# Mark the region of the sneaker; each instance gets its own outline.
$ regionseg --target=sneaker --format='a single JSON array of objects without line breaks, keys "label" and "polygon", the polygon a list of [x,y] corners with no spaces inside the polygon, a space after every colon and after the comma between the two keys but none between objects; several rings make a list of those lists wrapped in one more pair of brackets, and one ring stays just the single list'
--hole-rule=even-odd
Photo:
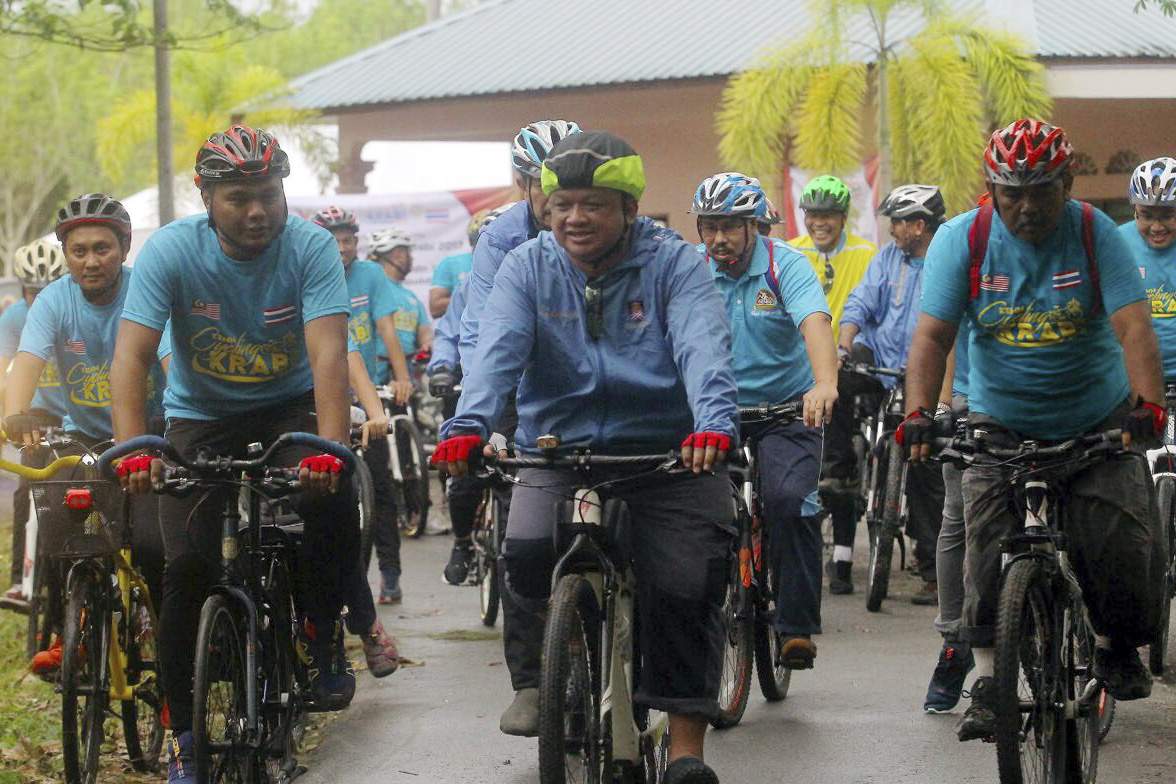
[{"label": "sneaker", "polygon": [[1108,693],[1117,700],[1125,701],[1146,698],[1150,696],[1152,689],[1152,679],[1148,671],[1144,666],[1136,649],[1131,647],[1107,649],[1096,648],[1094,660],[1094,674],[1104,682]]},{"label": "sneaker", "polygon": [[939,602],[938,597],[937,581],[924,581],[922,585],[910,600],[912,604],[923,606],[938,606]]},{"label": "sneaker", "polygon": [[391,605],[401,603],[403,594],[399,582],[400,573],[399,569],[390,569],[381,572],[381,586],[378,600],[378,604],[383,605]]},{"label": "sneaker", "polygon": [[470,568],[474,557],[474,549],[470,540],[462,540],[454,542],[448,562],[444,568],[443,575],[446,582],[452,585],[459,585],[465,582],[468,577]]},{"label": "sneaker", "polygon": [[817,651],[817,647],[808,636],[800,635],[781,635],[778,656],[780,663],[790,670],[801,670],[813,668]]},{"label": "sneaker", "polygon": [[664,780],[665,784],[719,784],[719,779],[713,770],[702,760],[696,757],[686,756],[677,759],[666,767]]},{"label": "sneaker", "polygon": [[829,578],[829,593],[835,595],[848,595],[853,594],[854,590],[851,577],[852,563],[847,561],[835,561],[831,560],[826,563],[826,572]]},{"label": "sneaker", "polygon": [[321,710],[332,711],[341,710],[349,705],[354,695],[356,683],[354,673],[336,640],[338,634],[324,640],[319,638],[312,623],[306,621],[304,643],[307,660],[307,671],[311,696],[315,707]]},{"label": "sneaker", "polygon": [[39,652],[33,656],[30,665],[30,670],[35,676],[44,677],[54,675],[60,670],[63,656],[62,639],[58,635],[51,646],[47,649]]},{"label": "sneaker", "polygon": [[925,697],[924,710],[928,713],[940,714],[950,712],[958,704],[966,676],[976,665],[970,646],[966,643],[952,643],[944,642]]},{"label": "sneaker", "polygon": [[976,679],[970,692],[971,704],[966,710],[957,728],[958,739],[962,742],[979,739],[990,741],[994,738],[996,720],[992,703],[994,699],[994,682],[992,676],[984,676]]},{"label": "sneaker", "polygon": [[194,759],[192,731],[185,731],[178,734],[173,733],[167,742],[168,754],[168,767],[167,784],[196,784],[196,775]]},{"label": "sneaker", "polygon": [[500,718],[500,731],[508,735],[524,737],[535,737],[538,733],[538,710],[539,694],[537,688],[525,688],[516,692],[513,701]]},{"label": "sneaker", "polygon": [[386,632],[381,622],[377,620],[375,630],[367,634],[360,635],[362,645],[369,672],[376,678],[386,677],[396,671],[399,665],[398,651],[395,642]]},{"label": "sneaker", "polygon": [[23,614],[27,614],[29,609],[29,603],[24,594],[21,584],[17,583],[10,587],[0,598],[0,608],[7,609]]}]

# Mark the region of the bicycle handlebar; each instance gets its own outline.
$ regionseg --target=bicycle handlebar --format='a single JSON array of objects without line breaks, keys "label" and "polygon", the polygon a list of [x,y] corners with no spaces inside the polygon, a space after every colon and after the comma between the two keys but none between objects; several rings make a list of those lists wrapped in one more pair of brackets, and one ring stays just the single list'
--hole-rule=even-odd
[{"label": "bicycle handlebar", "polygon": [[846,363],[842,365],[842,369],[852,372],[868,375],[883,376],[897,378],[901,378],[905,376],[905,368],[894,369],[875,366],[864,363]]},{"label": "bicycle handlebar", "polygon": [[504,458],[490,457],[484,458],[485,463],[491,467],[506,468],[568,468],[587,469],[593,467],[624,467],[643,466],[656,467],[663,466],[667,469],[679,465],[680,457],[677,452],[670,451],[665,453],[653,455],[599,455],[588,452],[561,456],[553,456]]},{"label": "bicycle handlebar", "polygon": [[801,418],[803,411],[803,401],[790,401],[785,403],[771,404],[762,404],[758,406],[741,406],[739,410],[740,424],[754,424],[770,420],[785,421],[791,421]]},{"label": "bicycle handlebar", "polygon": [[112,467],[115,460],[135,452],[154,451],[170,459],[177,465],[199,475],[223,471],[235,472],[256,470],[267,466],[271,457],[278,449],[288,446],[304,446],[334,456],[343,462],[347,473],[354,469],[355,463],[354,453],[346,446],[307,432],[290,432],[280,436],[258,457],[250,460],[217,458],[206,460],[188,461],[164,437],[145,435],[136,437],[116,445],[102,454],[98,461],[99,474],[108,478],[113,478]]},{"label": "bicycle handlebar", "polygon": [[1083,435],[1047,446],[1042,446],[1036,440],[1026,440],[1016,447],[999,447],[988,444],[984,439],[960,437],[937,437],[932,440],[933,452],[943,460],[970,465],[975,464],[978,458],[989,457],[999,460],[1014,460],[1018,458],[1055,458],[1072,456],[1075,452],[1083,451],[1083,457],[1102,452],[1121,451],[1122,429],[1112,429],[1106,431]]},{"label": "bicycle handlebar", "polygon": [[48,480],[53,478],[54,474],[61,469],[73,467],[82,460],[81,456],[71,455],[56,459],[46,467],[38,469],[26,466],[0,458],[0,470],[7,471],[26,479],[34,481]]}]

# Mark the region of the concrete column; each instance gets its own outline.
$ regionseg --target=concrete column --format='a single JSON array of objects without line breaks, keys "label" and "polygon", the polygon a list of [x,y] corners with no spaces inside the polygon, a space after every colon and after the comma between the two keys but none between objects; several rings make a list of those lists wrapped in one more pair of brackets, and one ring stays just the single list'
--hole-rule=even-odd
[{"label": "concrete column", "polygon": [[374,168],[374,163],[361,159],[361,153],[366,140],[350,145],[350,154],[345,157],[341,155],[338,163],[334,166],[334,170],[339,180],[337,193],[367,193],[367,187],[365,181],[366,174]]}]

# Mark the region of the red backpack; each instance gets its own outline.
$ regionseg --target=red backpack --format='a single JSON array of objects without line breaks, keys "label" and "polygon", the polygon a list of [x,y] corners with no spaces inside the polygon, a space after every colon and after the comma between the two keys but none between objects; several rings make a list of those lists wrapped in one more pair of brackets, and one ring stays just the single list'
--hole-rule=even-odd
[{"label": "red backpack", "polygon": [[[994,211],[992,204],[988,203],[979,208],[968,233],[970,260],[970,299],[974,300],[979,296],[981,280],[981,268],[986,255],[991,224]],[[1082,210],[1082,237],[1087,259],[1089,277],[1093,290],[1093,302],[1091,315],[1097,314],[1101,305],[1101,291],[1099,285],[1099,274],[1095,255],[1093,229],[1094,208],[1089,203],[1081,202]]]}]

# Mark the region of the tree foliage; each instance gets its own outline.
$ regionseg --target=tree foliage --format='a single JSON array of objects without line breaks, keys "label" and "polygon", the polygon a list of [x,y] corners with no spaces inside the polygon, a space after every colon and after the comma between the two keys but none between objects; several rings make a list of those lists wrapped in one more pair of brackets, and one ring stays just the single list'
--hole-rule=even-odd
[{"label": "tree foliage", "polygon": [[1150,4],[1148,0],[1136,0],[1134,8],[1136,13],[1148,9],[1152,4],[1166,16],[1171,17],[1176,15],[1176,0],[1151,0]]},{"label": "tree foliage", "polygon": [[[874,111],[883,188],[894,182],[924,182],[940,184],[950,208],[958,210],[969,204],[979,186],[978,163],[989,128],[1023,116],[1047,116],[1051,109],[1041,67],[1021,41],[1008,34],[979,27],[974,21],[949,14],[938,0],[828,0],[810,5],[814,31],[787,47],[767,54],[759,65],[729,79],[716,120],[720,138],[719,153],[726,164],[777,183],[782,166],[792,162],[807,169],[845,174],[858,168],[863,156],[862,119],[868,107]],[[918,30],[906,36],[894,35],[893,29]]]}]

